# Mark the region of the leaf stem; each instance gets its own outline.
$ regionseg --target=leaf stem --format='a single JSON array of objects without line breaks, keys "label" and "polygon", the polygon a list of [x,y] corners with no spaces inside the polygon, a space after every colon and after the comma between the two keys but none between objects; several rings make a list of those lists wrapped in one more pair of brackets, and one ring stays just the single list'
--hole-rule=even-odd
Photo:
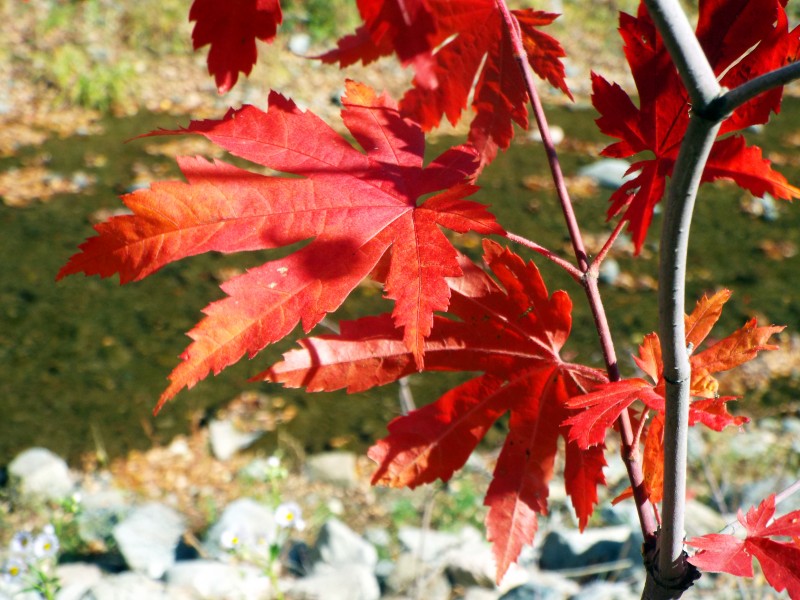
[{"label": "leaf stem", "polygon": [[616,240],[620,234],[625,224],[624,220],[621,218],[615,228],[597,255],[593,260],[589,268],[589,272],[596,274],[599,273],[599,269],[600,265],[607,255]]},{"label": "leaf stem", "polygon": [[540,254],[553,262],[565,270],[575,281],[580,282],[583,277],[583,273],[568,261],[562,258],[546,248],[522,236],[507,231],[506,236],[508,239],[526,247]]},{"label": "leaf stem", "polygon": [[[598,286],[597,274],[589,272],[589,264],[578,222],[568,192],[557,154],[542,105],[536,89],[534,78],[522,41],[519,25],[509,10],[505,0],[495,0],[503,16],[511,41],[514,54],[524,79],[529,98],[547,156],[550,169],[572,244],[579,271],[583,274],[581,282],[586,294],[600,340],[600,344],[610,381],[618,381],[620,377],[613,341]],[[623,410],[618,420],[621,442],[620,452],[630,480],[641,527],[645,540],[653,540],[657,528],[653,508],[646,493],[641,463],[633,451],[634,436],[628,412]]]}]

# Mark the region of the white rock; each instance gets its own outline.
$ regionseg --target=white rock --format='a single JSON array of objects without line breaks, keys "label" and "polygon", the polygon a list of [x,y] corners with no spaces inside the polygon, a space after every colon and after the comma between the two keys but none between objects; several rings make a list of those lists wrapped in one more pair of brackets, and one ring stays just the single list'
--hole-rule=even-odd
[{"label": "white rock", "polygon": [[271,544],[276,538],[276,525],[273,510],[262,504],[250,498],[241,498],[227,505],[219,520],[209,529],[204,541],[204,545],[211,558],[224,559],[229,556],[229,552],[221,546],[220,542],[224,534],[234,533],[244,545],[256,546],[260,547]]},{"label": "white rock", "polygon": [[144,574],[153,579],[160,578],[175,561],[175,555],[178,544],[186,528],[184,518],[173,509],[158,503],[149,503],[132,510],[130,514],[113,529],[113,536],[127,565],[135,572]]},{"label": "white rock", "polygon": [[381,594],[378,582],[370,568],[363,565],[354,564],[333,568],[329,567],[316,570],[309,576],[295,581],[290,586],[288,595],[294,600],[378,600]]},{"label": "white rock", "polygon": [[307,474],[310,480],[331,483],[344,487],[354,487],[358,482],[357,459],[356,454],[349,452],[326,452],[309,457],[306,464]]},{"label": "white rock", "polygon": [[10,475],[19,479],[21,492],[57,500],[67,497],[72,491],[74,487],[74,480],[65,461],[56,454],[45,448],[35,447],[24,451],[17,455],[7,467]]},{"label": "white rock", "polygon": [[620,159],[603,159],[579,169],[579,175],[592,178],[601,186],[613,189],[617,189],[625,182],[635,177],[638,173],[626,174],[631,165],[627,161]]},{"label": "white rock", "polygon": [[61,565],[56,568],[56,576],[60,583],[61,587],[59,591],[56,595],[56,600],[81,600],[91,587],[102,579],[102,570],[96,565],[85,563],[70,563]]},{"label": "white rock", "polygon": [[257,567],[250,565],[238,565],[203,559],[201,560],[182,561],[175,564],[166,572],[165,580],[171,590],[179,589],[198,598],[205,600],[254,600],[260,598],[270,598],[271,586],[269,578]]},{"label": "white rock", "polygon": [[377,551],[372,545],[342,522],[337,519],[329,519],[321,528],[313,550],[313,555],[316,563],[324,563],[335,567],[354,564],[363,565],[373,571],[378,561]]},{"label": "white rock", "polygon": [[211,448],[214,455],[218,460],[228,460],[239,451],[249,446],[262,436],[263,432],[259,431],[253,432],[243,432],[237,429],[231,421],[212,420],[209,424],[209,433]]},{"label": "white rock", "polygon": [[398,537],[401,544],[405,549],[416,554],[424,561],[429,562],[439,560],[447,550],[457,547],[469,542],[483,540],[483,535],[474,528],[465,528],[458,534],[408,527],[401,527],[398,532]]},{"label": "white rock", "polygon": [[167,589],[163,583],[157,582],[140,573],[127,572],[106,577],[92,586],[82,600],[193,600],[191,596],[179,591],[175,593]]}]

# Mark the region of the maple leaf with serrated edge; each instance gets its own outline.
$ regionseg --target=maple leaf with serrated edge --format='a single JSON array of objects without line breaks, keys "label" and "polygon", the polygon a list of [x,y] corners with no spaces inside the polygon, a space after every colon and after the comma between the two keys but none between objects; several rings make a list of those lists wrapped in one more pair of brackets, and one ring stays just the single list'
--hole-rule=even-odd
[{"label": "maple leaf with serrated edge", "polygon": [[[714,533],[690,539],[685,543],[701,551],[687,560],[703,571],[728,573],[740,577],[753,577],[753,558],[757,559],[768,582],[774,589],[780,592],[787,590],[790,598],[800,598],[800,546],[797,541],[800,537],[800,511],[794,511],[774,519],[775,509],[775,495],[771,494],[757,507],[751,507],[746,514],[739,510],[738,519],[747,532],[745,540],[732,535]],[[791,541],[778,541],[775,537],[789,537]]]},{"label": "maple leaf with serrated edge", "polygon": [[[620,15],[620,32],[625,44],[625,53],[638,91],[639,103],[638,108],[622,88],[592,72],[592,102],[600,114],[597,123],[602,132],[619,140],[601,151],[605,157],[626,158],[649,150],[655,157],[636,161],[629,170],[638,174],[612,193],[608,217],[612,217],[624,211],[622,218],[627,221],[637,253],[641,250],[652,219],[653,210],[664,194],[666,177],[671,175],[689,120],[689,100],[680,78],[643,3],[636,17],[624,13]],[[779,0],[705,0],[700,2],[697,36],[722,86],[731,88],[782,66],[796,57],[800,28],[789,32],[783,3]],[[800,189],[789,184],[781,174],[773,170],[756,145],[748,147],[741,135],[730,135],[717,140],[712,149],[702,176],[703,183],[728,178],[758,197],[768,193],[783,199],[800,198]],[[776,88],[740,106],[721,124],[720,136],[754,125],[766,123],[771,112],[779,112],[783,88]]]},{"label": "maple leaf with serrated edge", "polygon": [[[265,346],[286,337],[300,320],[307,333],[325,314],[338,308],[358,283],[390,252],[384,293],[395,302],[393,322],[420,370],[423,366],[424,339],[433,327],[433,312],[448,308],[450,290],[446,278],[462,275],[456,252],[439,226],[460,232],[504,233],[484,205],[463,199],[478,189],[467,182],[477,169],[476,151],[467,145],[451,148],[423,168],[424,135],[417,125],[401,117],[392,100],[359,83],[348,82],[342,113],[344,123],[366,154],[360,152],[312,113],[299,111],[294,104],[273,91],[267,113],[248,105],[217,121],[194,121],[183,131],[158,131],[148,135],[192,133],[202,135],[237,156],[297,177],[262,176],[218,161],[211,163],[199,158],[181,158],[178,162],[188,182],[162,182],[122,198],[134,215],[115,217],[95,227],[98,236],[88,239],[58,274],[58,278],[80,272],[108,277],[118,272],[121,283],[144,278],[171,261],[209,251],[230,252],[281,247],[312,238],[310,243],[285,258],[271,261],[221,285],[228,297],[203,309],[207,316],[188,334],[194,341],[182,355],[183,361],[170,375],[171,384],[162,395],[157,408],[181,390],[239,360],[246,352],[251,358]],[[439,191],[420,203],[419,197]]]},{"label": "maple leaf with serrated edge", "polygon": [[[643,468],[646,483],[662,485],[663,481],[663,421],[665,392],[660,342],[656,333],[646,335],[634,361],[651,379],[632,378],[601,384],[589,393],[569,398],[566,406],[582,411],[565,420],[564,425],[569,427],[569,439],[585,449],[603,443],[608,429],[613,426],[620,414],[638,400],[657,413],[646,434],[643,458]],[[755,319],[751,319],[742,328],[700,352],[693,352],[690,358],[691,372],[690,395],[695,398],[690,405],[689,420],[690,427],[700,423],[717,432],[729,426],[740,426],[749,421],[745,416],[732,416],[725,405],[736,397],[718,397],[719,384],[712,374],[731,369],[755,358],[759,351],[776,349],[777,346],[767,343],[770,337],[785,328],[778,326],[758,327]],[[722,290],[710,297],[704,295],[698,302],[693,312],[685,317],[685,326],[687,347],[696,348],[704,341],[719,318],[724,304],[731,296],[730,290]],[[647,485],[651,501],[659,503],[663,492],[662,488]],[[617,500],[627,497],[631,494],[629,488]]]},{"label": "maple leaf with serrated edge", "polygon": [[257,60],[256,39],[271,43],[276,35],[278,26],[282,21],[282,13],[279,0],[194,0],[189,15],[189,19],[196,22],[192,34],[194,51],[210,43],[210,48],[207,61],[209,73],[213,75],[220,94],[227,92],[236,84],[240,71],[248,76]]},{"label": "maple leaf with serrated edge", "polygon": [[[513,122],[528,128],[527,93],[524,80],[516,61],[500,10],[494,0],[468,0],[457,2],[441,0],[359,0],[359,5],[365,24],[354,34],[340,40],[338,48],[322,56],[322,61],[339,63],[344,66],[360,60],[365,64],[394,52],[405,63],[415,67],[414,87],[406,93],[400,104],[401,110],[428,130],[437,127],[444,115],[453,125],[459,122],[474,86],[472,106],[476,114],[470,127],[469,140],[478,148],[484,165],[494,158],[498,149],[507,149],[513,136]],[[519,25],[529,62],[535,73],[572,98],[566,83],[564,67],[560,60],[565,54],[559,42],[539,29],[555,21],[556,14],[526,9],[511,11]]]},{"label": "maple leaf with serrated edge", "polygon": [[[447,316],[436,316],[430,335],[424,340],[427,371],[470,371],[483,373],[444,394],[435,402],[390,422],[389,435],[371,448],[368,455],[379,464],[372,483],[413,487],[439,479],[447,481],[464,463],[494,422],[505,413],[510,413],[509,431],[484,502],[489,508],[486,523],[497,564],[498,582],[524,546],[533,540],[538,524],[538,514],[546,514],[549,483],[552,477],[559,437],[566,437],[567,429],[560,425],[572,412],[565,405],[567,399],[607,380],[604,374],[596,369],[563,362],[558,354],[571,329],[571,301],[563,290],[550,295],[536,267],[489,240],[484,240],[484,260],[502,286],[466,258],[460,258],[463,277],[448,279],[452,294]],[[288,352],[281,361],[257,377],[312,391],[346,389],[352,393],[394,381],[414,371],[414,361],[388,314],[341,323],[341,333],[300,340],[301,349]],[[602,471],[605,464],[602,446],[583,450],[574,442],[567,440],[564,465],[565,485],[583,530],[597,500],[597,485],[604,483]]]}]

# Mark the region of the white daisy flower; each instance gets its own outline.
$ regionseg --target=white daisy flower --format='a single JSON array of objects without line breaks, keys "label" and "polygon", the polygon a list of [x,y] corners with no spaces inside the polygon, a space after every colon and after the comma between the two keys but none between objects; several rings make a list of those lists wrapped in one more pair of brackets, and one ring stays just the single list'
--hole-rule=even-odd
[{"label": "white daisy flower", "polygon": [[15,557],[11,557],[4,564],[1,571],[4,582],[10,584],[21,581],[28,569],[27,564],[19,558]]},{"label": "white daisy flower", "polygon": [[305,529],[305,523],[302,518],[302,512],[300,506],[294,502],[286,502],[279,505],[275,512],[275,518],[276,522],[280,527],[287,528],[294,528],[300,530]]},{"label": "white daisy flower", "polygon": [[57,555],[59,548],[59,541],[52,527],[49,528],[45,527],[42,532],[33,540],[33,555],[40,559],[53,557]]},{"label": "white daisy flower", "polygon": [[243,543],[242,535],[238,532],[233,530],[224,530],[220,537],[220,544],[223,549],[230,550],[235,550],[241,547]]},{"label": "white daisy flower", "polygon": [[12,538],[9,545],[10,552],[14,554],[27,554],[31,552],[33,541],[33,537],[30,532],[24,531],[18,531]]}]

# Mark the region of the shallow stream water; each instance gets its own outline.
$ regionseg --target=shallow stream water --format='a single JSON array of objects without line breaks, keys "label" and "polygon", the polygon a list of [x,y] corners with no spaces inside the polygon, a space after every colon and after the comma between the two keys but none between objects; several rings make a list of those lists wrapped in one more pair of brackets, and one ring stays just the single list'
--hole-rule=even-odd
[{"label": "shallow stream water", "polygon": [[[0,465],[26,446],[43,445],[77,462],[82,454],[102,450],[111,457],[156,443],[164,443],[202,416],[222,407],[244,389],[282,396],[299,410],[284,430],[311,452],[334,446],[360,450],[385,432],[385,424],[399,412],[397,385],[362,394],[314,394],[245,382],[293,345],[288,340],[178,395],[155,419],[150,412],[188,340],[184,335],[201,317],[201,308],[222,296],[216,274],[232,268],[246,268],[263,262],[268,253],[231,256],[200,256],[172,265],[143,281],[120,287],[117,281],[77,276],[55,283],[56,272],[92,232],[89,217],[97,211],[121,208],[118,196],[135,182],[135,166],[143,166],[162,178],[178,176],[173,159],[144,153],[145,141],[121,142],[158,127],[172,128],[187,121],[162,114],[106,121],[103,133],[50,141],[39,147],[23,147],[15,157],[0,159],[0,172],[45,155],[48,170],[69,177],[81,170],[97,182],[79,195],[63,195],[21,208],[0,205],[0,381]],[[723,335],[753,316],[800,331],[800,206],[778,202],[776,219],[768,222],[741,209],[749,196],[734,185],[703,186],[693,232],[687,306],[701,294],[724,286],[735,290],[718,328]],[[536,142],[522,140],[486,170],[476,199],[491,204],[501,224],[569,257],[569,246],[553,192],[536,184],[546,174],[544,155]],[[656,299],[652,285],[656,267],[656,248],[660,219],[656,217],[643,256],[635,260],[623,251],[615,256],[628,287],[605,285],[603,290],[625,375],[635,373],[628,356],[645,334],[655,329]],[[560,154],[566,175],[598,159],[597,152],[607,140],[594,130],[592,110],[554,109],[550,121],[566,131]],[[767,148],[789,181],[800,183],[800,103],[788,100],[776,126],[749,135]],[[574,332],[563,354],[570,359],[601,363],[596,338],[581,291],[557,268],[537,258],[551,291],[560,287],[569,290],[575,305]],[[592,188],[574,180],[576,207],[583,231],[601,236],[610,229],[604,220],[609,190]],[[412,377],[409,385],[418,405],[430,401],[466,376],[428,374]],[[336,317],[350,318],[385,308],[378,292],[363,287]],[[773,406],[796,398],[795,382],[784,379],[759,401]],[[477,258],[480,241],[474,236],[456,236],[458,246]],[[456,141],[439,139],[438,150]]]}]

